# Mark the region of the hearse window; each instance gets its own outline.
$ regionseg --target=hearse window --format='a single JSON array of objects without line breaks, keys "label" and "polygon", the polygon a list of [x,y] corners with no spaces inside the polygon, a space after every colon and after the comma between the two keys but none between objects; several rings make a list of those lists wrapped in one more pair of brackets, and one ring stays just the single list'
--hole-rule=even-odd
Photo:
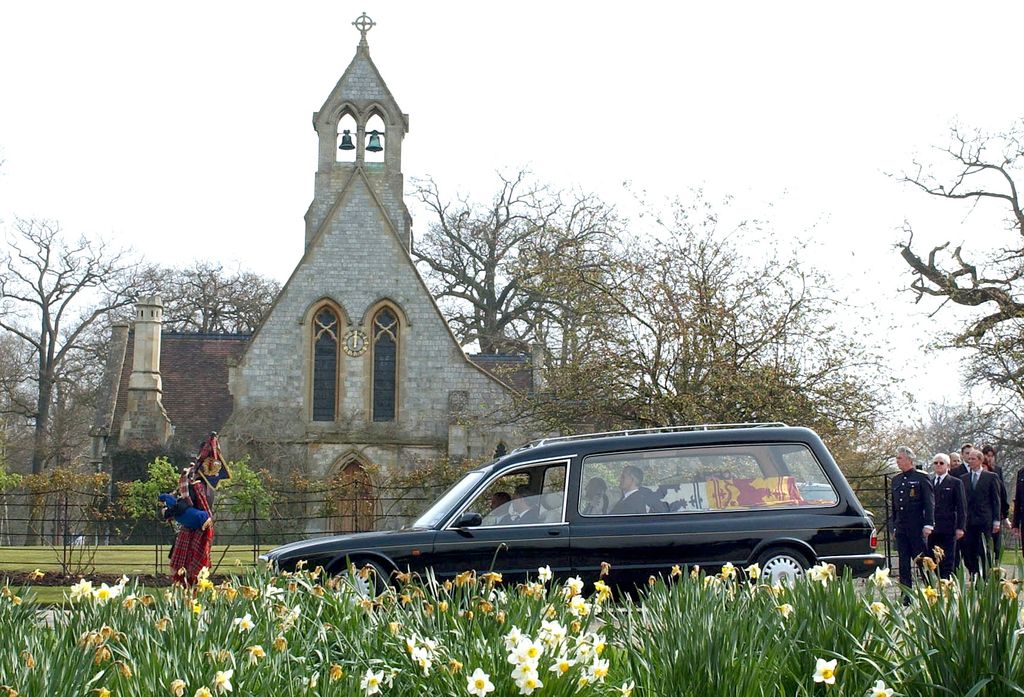
[{"label": "hearse window", "polygon": [[[745,444],[732,446],[720,446],[592,456],[583,461],[579,510],[582,515],[629,515],[680,512],[723,511],[780,507],[834,505],[838,499],[816,460],[805,447],[788,445]],[[789,471],[781,471],[780,463],[784,463]],[[600,497],[603,481],[605,501]]]},{"label": "hearse window", "polygon": [[561,522],[565,488],[565,465],[561,463],[539,465],[516,470],[501,476],[491,482],[466,510],[480,513],[483,517],[482,526],[516,525]]},{"label": "hearse window", "polygon": [[804,500],[811,505],[833,506],[838,502],[838,497],[832,485],[814,455],[804,446],[797,445],[793,446],[777,446],[779,450],[788,473],[796,478],[798,488]]}]

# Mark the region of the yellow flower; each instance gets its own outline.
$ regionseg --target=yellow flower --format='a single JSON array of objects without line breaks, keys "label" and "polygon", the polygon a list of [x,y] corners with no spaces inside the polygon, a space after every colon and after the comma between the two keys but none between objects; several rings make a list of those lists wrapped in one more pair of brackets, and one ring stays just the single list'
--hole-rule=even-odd
[{"label": "yellow flower", "polygon": [[93,661],[95,665],[100,665],[100,664],[110,660],[112,656],[111,652],[107,646],[101,645],[94,651]]},{"label": "yellow flower", "polygon": [[195,693],[194,697],[212,697],[212,694],[208,688],[204,686],[199,688]]},{"label": "yellow flower", "polygon": [[794,609],[793,605],[787,603],[779,605],[776,608],[783,617],[783,618],[787,618],[793,613]]},{"label": "yellow flower", "polygon": [[593,584],[596,592],[598,603],[603,602],[611,598],[612,594],[611,588],[602,580],[599,580]]},{"label": "yellow flower", "polygon": [[111,697],[112,694],[110,690],[104,687],[94,689],[94,691],[98,697]]},{"label": "yellow flower", "polygon": [[607,562],[602,561],[600,565],[600,578],[603,578],[609,575],[611,569],[611,565]]},{"label": "yellow flower", "polygon": [[455,659],[451,659],[448,664],[448,669],[450,673],[454,674],[460,672],[464,664]]},{"label": "yellow flower", "polygon": [[829,661],[819,658],[816,661],[816,667],[813,679],[815,683],[824,683],[828,685],[834,684],[836,679],[837,659]]},{"label": "yellow flower", "polygon": [[169,686],[169,691],[173,697],[183,697],[186,687],[186,683],[181,679],[174,679]]},{"label": "yellow flower", "polygon": [[888,606],[880,602],[876,601],[870,604],[869,609],[879,621],[889,614]]},{"label": "yellow flower", "polygon": [[677,564],[672,566],[670,574],[670,578],[681,577],[682,573],[680,565]]},{"label": "yellow flower", "polygon": [[249,656],[249,662],[253,664],[257,663],[259,659],[265,658],[266,654],[261,645],[251,645],[246,650]]},{"label": "yellow flower", "polygon": [[439,601],[437,605],[439,612],[443,613],[447,612],[449,605],[447,601],[441,600],[443,601]]},{"label": "yellow flower", "polygon": [[1012,600],[1016,600],[1018,596],[1018,592],[1016,589],[1016,579],[1003,579],[1001,582],[1002,591],[1005,598]]},{"label": "yellow flower", "polygon": [[285,637],[279,635],[274,641],[272,645],[274,650],[279,652],[283,652],[288,648],[288,643]]},{"label": "yellow flower", "polygon": [[482,575],[481,578],[483,581],[489,585],[493,585],[502,582],[503,578],[501,573],[495,572],[487,572]]},{"label": "yellow flower", "polygon": [[201,613],[203,609],[202,605],[198,603],[193,603],[192,608],[192,612],[197,615]]},{"label": "yellow flower", "polygon": [[20,655],[26,667],[31,670],[36,666],[36,662],[33,656],[28,650],[22,651]]},{"label": "yellow flower", "polygon": [[126,663],[122,661],[117,661],[115,665],[116,665],[121,674],[123,678],[128,679],[132,677],[133,673],[131,667]]},{"label": "yellow flower", "polygon": [[736,575],[736,569],[734,565],[730,562],[726,562],[721,569],[720,576],[723,581],[728,580],[735,579]]},{"label": "yellow flower", "polygon": [[34,581],[42,579],[45,575],[45,573],[37,568],[29,574],[29,579]]},{"label": "yellow flower", "polygon": [[10,687],[6,685],[0,685],[0,690],[4,691],[4,697],[19,697],[19,693],[15,689]]},{"label": "yellow flower", "polygon": [[759,564],[755,563],[745,567],[744,571],[748,579],[752,581],[756,581],[760,576],[760,568]]},{"label": "yellow flower", "polygon": [[337,664],[332,664],[329,669],[329,680],[333,682],[343,677],[344,672],[341,666]]},{"label": "yellow flower", "polygon": [[259,596],[259,590],[255,588],[248,586],[243,586],[239,589],[244,597],[248,600],[252,600]]},{"label": "yellow flower", "polygon": [[923,589],[922,594],[929,604],[935,604],[938,598],[938,594],[934,587],[929,585]]},{"label": "yellow flower", "polygon": [[694,565],[690,572],[690,579],[695,580],[700,576],[700,565]]},{"label": "yellow flower", "polygon": [[155,602],[155,598],[149,594],[145,594],[147,595],[142,596],[141,601],[144,606],[147,607],[151,606]]},{"label": "yellow flower", "polygon": [[649,586],[653,586],[656,584],[657,580],[655,576],[654,575],[650,575],[648,579],[648,584]]},{"label": "yellow flower", "polygon": [[170,618],[164,617],[155,621],[154,625],[157,631],[161,632],[165,632],[170,623]]},{"label": "yellow flower", "polygon": [[934,573],[938,568],[934,560],[927,556],[919,556],[920,562],[924,569],[930,572]]},{"label": "yellow flower", "polygon": [[122,604],[125,609],[132,610],[136,605],[139,602],[135,595],[128,595],[122,602]]},{"label": "yellow flower", "polygon": [[470,570],[458,574],[455,579],[455,586],[463,586],[471,583],[475,581],[475,571]]}]

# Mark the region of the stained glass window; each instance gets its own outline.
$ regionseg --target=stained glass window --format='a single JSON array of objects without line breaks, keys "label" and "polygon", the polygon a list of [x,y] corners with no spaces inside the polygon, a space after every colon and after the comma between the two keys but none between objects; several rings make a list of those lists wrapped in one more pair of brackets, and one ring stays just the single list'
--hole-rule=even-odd
[{"label": "stained glass window", "polygon": [[317,313],[314,322],[314,347],[312,405],[313,421],[334,421],[335,415],[337,392],[338,348],[338,317],[330,308],[324,308]]},{"label": "stained glass window", "polygon": [[372,417],[375,422],[394,421],[396,413],[397,369],[397,352],[399,325],[397,317],[391,309],[385,308],[376,314],[373,324],[373,376]]}]

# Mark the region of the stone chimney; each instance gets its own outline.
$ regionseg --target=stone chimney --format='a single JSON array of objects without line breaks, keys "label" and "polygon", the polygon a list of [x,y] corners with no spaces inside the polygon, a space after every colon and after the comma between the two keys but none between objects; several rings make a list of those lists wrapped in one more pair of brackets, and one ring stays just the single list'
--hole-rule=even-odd
[{"label": "stone chimney", "polygon": [[545,375],[546,347],[541,343],[532,343],[531,348],[532,388],[534,392],[538,392],[543,391],[546,387]]},{"label": "stone chimney", "polygon": [[161,331],[163,306],[160,296],[144,296],[137,301],[134,322],[133,368],[130,376],[125,412],[120,431],[119,448],[144,448],[165,446],[173,433],[173,428],[162,404],[162,384],[160,372]]}]

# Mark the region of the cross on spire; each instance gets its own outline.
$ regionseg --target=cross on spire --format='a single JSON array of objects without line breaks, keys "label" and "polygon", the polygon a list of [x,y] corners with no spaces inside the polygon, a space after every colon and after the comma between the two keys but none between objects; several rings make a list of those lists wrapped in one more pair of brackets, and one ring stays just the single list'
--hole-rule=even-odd
[{"label": "cross on spire", "polygon": [[366,38],[368,31],[374,27],[376,23],[364,12],[351,24],[354,26],[360,31],[361,35],[360,46],[367,47],[368,45]]}]

